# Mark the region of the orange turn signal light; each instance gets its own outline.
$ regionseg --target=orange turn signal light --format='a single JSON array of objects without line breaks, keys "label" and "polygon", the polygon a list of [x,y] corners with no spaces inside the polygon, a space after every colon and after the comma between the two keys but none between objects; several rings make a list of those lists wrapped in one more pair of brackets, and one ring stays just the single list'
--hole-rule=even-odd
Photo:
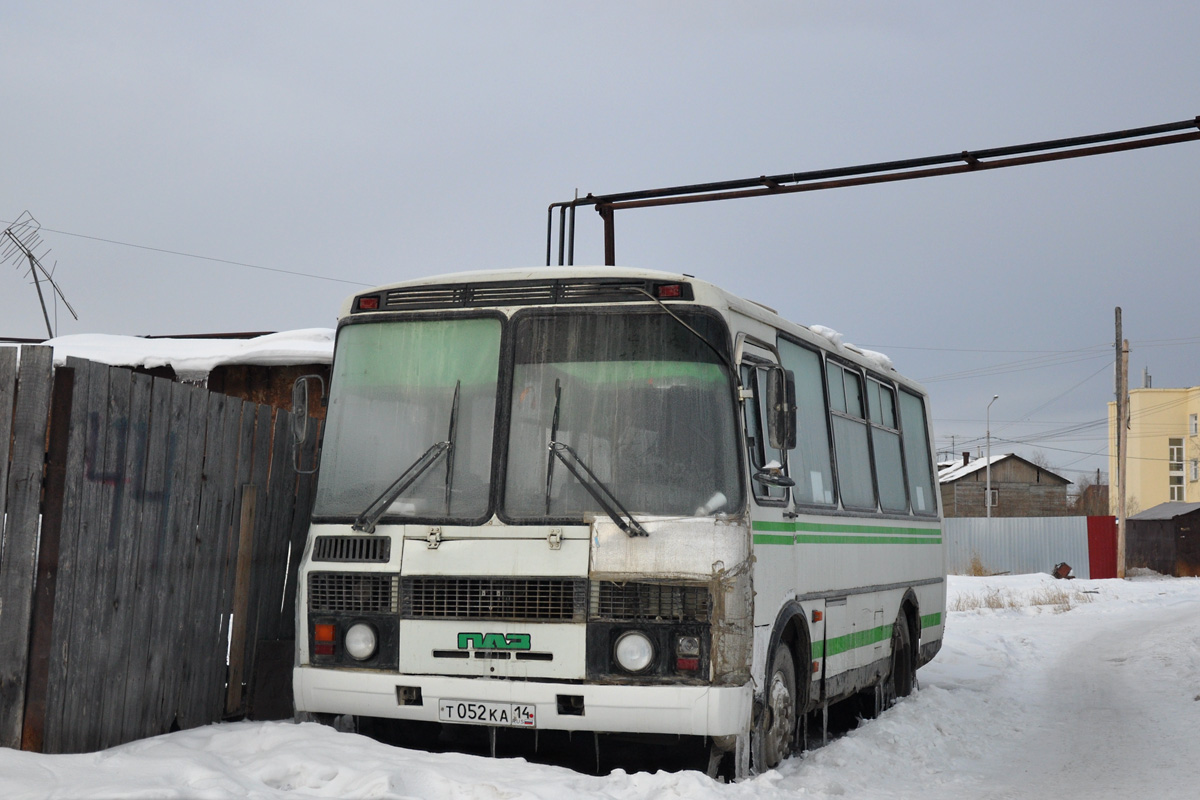
[{"label": "orange turn signal light", "polygon": [[335,641],[335,626],[332,624],[314,624],[314,642],[331,643]]}]

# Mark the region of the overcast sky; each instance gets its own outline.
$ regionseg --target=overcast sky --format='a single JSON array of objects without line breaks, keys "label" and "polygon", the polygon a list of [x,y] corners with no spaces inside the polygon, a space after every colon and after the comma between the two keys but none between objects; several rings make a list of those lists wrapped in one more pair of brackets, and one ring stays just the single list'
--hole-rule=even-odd
[{"label": "overcast sky", "polygon": [[[163,334],[334,327],[340,300],[363,286],[459,270],[543,264],[546,207],[574,196],[807,170],[1000,146],[1184,120],[1200,115],[1200,4],[1192,2],[952,3],[768,2],[73,3],[7,1],[0,5],[0,220],[29,211],[40,221],[56,280],[81,317],[77,323],[58,306],[57,333]],[[1148,365],[1156,387],[1200,384],[1197,263],[1200,246],[1200,141],[1130,153],[888,185],[616,214],[618,264],[691,273],[892,356],[898,368],[930,388],[939,449],[979,447],[992,394],[993,452],[1041,453],[1068,477],[1107,466],[1104,415],[1112,397],[1113,307],[1122,306],[1135,386]],[[0,264],[0,337],[45,337],[37,295],[24,270]],[[599,218],[590,210],[581,215],[576,264],[602,262]]]}]

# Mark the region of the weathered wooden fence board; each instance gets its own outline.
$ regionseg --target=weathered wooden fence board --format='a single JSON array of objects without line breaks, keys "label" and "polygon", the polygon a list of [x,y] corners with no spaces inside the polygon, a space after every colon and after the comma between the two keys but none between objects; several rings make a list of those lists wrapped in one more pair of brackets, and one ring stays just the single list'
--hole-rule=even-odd
[{"label": "weathered wooden fence board", "polygon": [[106,573],[109,567],[107,545],[112,499],[105,482],[112,479],[112,464],[105,459],[109,449],[115,454],[118,433],[110,420],[114,382],[109,369],[89,362],[86,367],[90,374],[87,399],[87,437],[82,465],[84,489],[76,550],[77,580],[75,591],[77,602],[71,621],[70,648],[74,656],[67,678],[66,734],[67,749],[74,751],[93,749],[98,745],[88,740],[87,733],[99,717],[100,687],[88,662],[99,653],[103,612],[101,598],[106,596]]},{"label": "weathered wooden fence board", "polygon": [[134,568],[141,539],[139,501],[142,495],[145,467],[151,379],[147,376],[123,370],[118,412],[124,414],[123,436],[113,481],[113,511],[109,537],[110,554],[116,559],[110,585],[111,601],[104,604],[104,656],[102,661],[104,689],[100,706],[101,732],[99,746],[104,749],[119,743],[130,652],[138,635],[132,624],[135,608],[133,595],[137,576]]},{"label": "weathered wooden fence board", "polygon": [[122,742],[137,737],[144,726],[150,702],[149,684],[150,652],[158,646],[150,636],[155,609],[162,601],[158,571],[163,562],[165,539],[163,534],[164,506],[167,473],[166,468],[172,449],[171,438],[171,381],[155,377],[146,388],[150,396],[150,410],[145,426],[144,478],[140,483],[137,554],[135,563],[131,564],[132,586],[129,653],[120,726],[115,737]]},{"label": "weathered wooden fence board", "polygon": [[107,671],[113,667],[116,611],[114,605],[119,603],[120,534],[125,506],[125,457],[129,447],[129,420],[131,397],[130,370],[112,369],[109,374],[106,408],[108,429],[102,456],[97,458],[101,470],[88,478],[99,486],[100,501],[96,509],[97,537],[91,541],[90,562],[95,565],[95,605],[86,635],[90,666],[86,673],[80,695],[72,699],[81,707],[84,727],[80,744],[82,750],[96,750],[106,745],[105,714],[112,692],[107,680]]},{"label": "weathered wooden fence board", "polygon": [[80,658],[79,651],[71,651],[71,643],[76,609],[75,594],[79,578],[78,552],[85,483],[79,477],[84,474],[89,427],[89,384],[93,374],[87,362],[70,357],[67,364],[74,374],[74,386],[68,442],[63,517],[60,534],[59,563],[55,594],[54,624],[52,634],[52,655],[49,666],[43,748],[44,752],[60,752],[65,751],[67,732],[63,725],[69,700],[68,681],[74,658]]},{"label": "weathered wooden fence board", "polygon": [[[290,524],[290,551],[292,555],[287,566],[287,576],[284,588],[284,602],[279,621],[280,639],[293,639],[298,635],[295,629],[295,614],[296,585],[301,556],[306,543],[311,509],[316,485],[316,474],[296,474],[296,484]],[[302,465],[314,464],[321,426],[314,420],[307,427],[308,435],[302,447]],[[289,463],[290,470],[294,473],[294,464]],[[297,511],[301,506],[305,510]]]},{"label": "weathered wooden fence board", "polygon": [[66,507],[64,502],[71,413],[74,389],[74,370],[67,368],[55,369],[50,412],[50,430],[47,443],[43,515],[38,547],[38,561],[35,593],[32,611],[32,623],[22,745],[24,750],[42,751],[44,738],[49,668],[53,650],[53,623],[63,517]]},{"label": "weathered wooden fence board", "polygon": [[175,696],[174,679],[178,672],[176,631],[180,625],[187,592],[182,570],[185,534],[181,521],[191,504],[191,484],[187,483],[189,462],[197,458],[199,446],[195,442],[199,440],[198,429],[191,424],[193,405],[199,403],[201,396],[187,387],[170,383],[168,451],[165,458],[159,530],[160,555],[146,579],[158,600],[155,604],[147,638],[156,645],[148,649],[147,681],[144,690],[144,707],[134,727],[126,729],[125,738],[134,738],[149,730],[168,730],[173,716],[166,698]]},{"label": "weathered wooden fence board", "polygon": [[[254,663],[255,637],[258,622],[257,609],[254,599],[254,564],[259,552],[258,542],[266,512],[266,504],[270,462],[270,447],[273,428],[271,408],[259,405],[255,419],[252,450],[252,468],[248,484],[242,488],[253,487],[250,514],[243,506],[239,524],[239,537],[235,593],[232,605],[233,614],[228,685],[225,710],[227,715],[237,715],[244,712],[248,698],[245,692],[247,677],[247,666]],[[243,494],[243,503],[247,502],[247,495]]]},{"label": "weathered wooden fence board", "polygon": [[7,490],[9,463],[9,445],[12,433],[13,411],[16,394],[17,360],[17,350],[10,348],[0,348],[0,562],[3,558],[4,531],[5,523],[3,511],[7,508]]},{"label": "weathered wooden fence board", "polygon": [[177,718],[180,693],[183,689],[191,643],[189,619],[192,608],[191,591],[196,559],[195,540],[202,485],[209,396],[189,392],[189,408],[186,427],[186,450],[182,463],[181,489],[174,501],[178,504],[173,510],[170,535],[173,542],[174,556],[171,571],[162,579],[171,583],[178,596],[170,606],[166,638],[171,648],[164,654],[163,683],[159,713],[159,727],[167,730]]},{"label": "weathered wooden fence board", "polygon": [[215,641],[217,628],[210,617],[208,604],[218,553],[218,533],[216,529],[219,523],[221,495],[219,484],[224,475],[222,462],[229,458],[223,435],[225,415],[231,399],[215,394],[209,396],[207,406],[202,488],[199,505],[198,523],[189,546],[192,553],[192,583],[184,637],[186,651],[194,655],[182,663],[182,682],[176,702],[176,715],[180,727],[189,728],[204,724],[207,716],[198,697],[205,667],[203,657]]},{"label": "weathered wooden fence board", "polygon": [[[275,419],[272,465],[269,489],[269,526],[264,543],[264,557],[258,562],[261,567],[287,561],[290,533],[290,514],[287,507],[295,493],[295,479],[290,442],[290,415],[279,411]],[[260,588],[258,640],[273,640],[281,638],[280,620],[286,576],[286,572],[263,570],[268,573],[261,576],[257,582]]]},{"label": "weathered wooden fence board", "polygon": [[[214,585],[213,605],[214,615],[218,622],[218,635],[213,646],[223,653],[228,652],[230,645],[231,608],[236,576],[237,552],[239,543],[238,522],[242,497],[242,486],[251,478],[254,408],[252,404],[235,400],[227,418],[229,443],[232,459],[226,479],[222,481],[223,494],[222,515],[219,532],[221,538],[219,550],[218,579]],[[225,658],[209,660],[209,670],[204,683],[204,706],[208,714],[219,720],[224,716],[227,676],[227,663]]]},{"label": "weathered wooden fence board", "polygon": [[[22,350],[19,368],[7,496],[7,520],[4,525],[2,550],[0,554],[0,745],[16,748],[21,745],[28,663],[30,623],[37,561],[37,545],[49,402],[52,382],[52,348],[26,346]],[[8,450],[8,442],[5,438],[2,450]]]}]

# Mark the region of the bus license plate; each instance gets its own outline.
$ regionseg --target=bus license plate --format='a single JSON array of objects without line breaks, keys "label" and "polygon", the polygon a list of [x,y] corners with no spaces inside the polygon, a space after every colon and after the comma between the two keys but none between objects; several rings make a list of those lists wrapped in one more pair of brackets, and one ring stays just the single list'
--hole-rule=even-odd
[{"label": "bus license plate", "polygon": [[535,709],[534,705],[491,702],[484,702],[442,699],[439,703],[439,720],[445,722],[533,728],[535,724]]}]

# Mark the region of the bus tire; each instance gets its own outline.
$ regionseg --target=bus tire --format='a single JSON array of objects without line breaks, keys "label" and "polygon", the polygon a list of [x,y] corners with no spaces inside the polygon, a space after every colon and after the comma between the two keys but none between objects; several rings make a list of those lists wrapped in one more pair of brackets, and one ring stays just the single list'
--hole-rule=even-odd
[{"label": "bus tire", "polygon": [[782,760],[790,754],[796,731],[797,690],[794,659],[788,647],[782,643],[776,648],[766,682],[764,710],[760,718],[759,731],[760,745],[757,751],[761,753],[762,763],[758,771],[762,772],[777,767]]},{"label": "bus tire", "polygon": [[915,683],[915,661],[913,657],[912,639],[905,613],[901,612],[893,627],[891,662],[887,684],[887,706],[892,705],[895,701],[912,693]]}]

